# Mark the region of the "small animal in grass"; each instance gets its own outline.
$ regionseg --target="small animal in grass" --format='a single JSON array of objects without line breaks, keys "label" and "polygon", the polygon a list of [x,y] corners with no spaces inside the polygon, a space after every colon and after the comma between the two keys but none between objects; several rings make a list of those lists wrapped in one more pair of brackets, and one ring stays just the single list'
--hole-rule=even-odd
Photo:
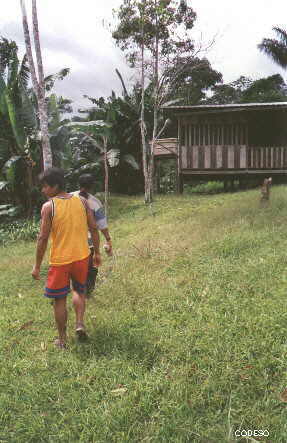
[{"label": "small animal in grass", "polygon": [[272,179],[270,176],[269,178],[265,178],[261,187],[261,203],[265,204],[269,202],[270,198],[270,188],[272,183]]}]

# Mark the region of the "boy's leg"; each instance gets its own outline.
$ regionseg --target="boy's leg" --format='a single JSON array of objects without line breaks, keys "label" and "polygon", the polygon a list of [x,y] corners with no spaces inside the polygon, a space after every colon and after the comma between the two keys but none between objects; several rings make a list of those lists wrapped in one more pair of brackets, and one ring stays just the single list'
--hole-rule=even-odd
[{"label": "boy's leg", "polygon": [[57,299],[54,300],[54,313],[56,324],[58,329],[59,337],[59,343],[65,345],[67,338],[66,334],[67,320],[68,315],[67,314],[66,301],[67,297],[65,295],[65,297]]},{"label": "boy's leg", "polygon": [[59,335],[56,345],[60,347],[65,347],[66,338],[67,316],[66,301],[68,293],[70,292],[70,265],[62,265],[60,266],[50,266],[48,273],[46,286],[44,295],[49,298],[53,300],[54,315]]},{"label": "boy's leg", "polygon": [[73,295],[72,300],[75,311],[76,317],[76,332],[79,338],[85,338],[87,337],[84,326],[84,319],[86,303],[86,284],[88,271],[89,257],[86,258],[86,259],[73,263],[72,274],[73,291]]},{"label": "boy's leg", "polygon": [[85,299],[85,295],[84,293],[80,294],[80,293],[74,290],[73,291],[73,295],[72,300],[75,311],[76,317],[76,325],[82,324],[82,326],[84,322],[85,306],[86,301]]},{"label": "boy's leg", "polygon": [[85,329],[84,322],[85,307],[86,301],[86,297],[85,293],[81,294],[75,291],[73,291],[73,297],[72,299],[75,311],[76,317],[76,335],[77,335],[79,339],[83,339],[84,340],[88,338],[88,336]]},{"label": "boy's leg", "polygon": [[87,299],[91,295],[95,288],[96,277],[97,277],[98,272],[98,268],[91,267],[89,270],[87,280]]},{"label": "boy's leg", "polygon": [[93,267],[93,262],[94,248],[90,248],[90,255],[89,259],[88,272],[86,286],[87,284],[86,290],[86,294],[87,298],[89,297],[95,288],[95,283],[98,272],[98,269]]}]

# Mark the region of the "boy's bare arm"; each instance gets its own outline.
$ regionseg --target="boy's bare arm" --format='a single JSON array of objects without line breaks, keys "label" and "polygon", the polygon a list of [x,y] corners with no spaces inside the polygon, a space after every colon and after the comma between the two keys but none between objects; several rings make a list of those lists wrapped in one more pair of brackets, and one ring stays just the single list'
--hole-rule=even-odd
[{"label": "boy's bare arm", "polygon": [[105,251],[109,257],[113,255],[112,244],[112,243],[108,228],[103,228],[105,229],[101,229],[101,231],[104,237],[105,237],[106,243],[104,246]]},{"label": "boy's bare arm", "polygon": [[86,209],[87,213],[87,218],[89,231],[90,231],[94,249],[95,253],[99,253],[100,240],[98,231],[95,219],[94,218],[93,214],[90,208],[87,207]]},{"label": "boy's bare arm", "polygon": [[100,244],[100,239],[98,231],[97,226],[92,210],[89,208],[87,200],[81,196],[82,197],[80,197],[84,205],[86,210],[88,227],[90,232],[94,250],[94,266],[97,267],[101,265]]},{"label": "boy's bare arm", "polygon": [[111,239],[108,228],[103,228],[105,229],[101,229],[101,231],[107,242],[111,242]]},{"label": "boy's bare arm", "polygon": [[38,280],[40,277],[40,270],[43,258],[46,251],[52,223],[52,209],[51,202],[48,202],[43,205],[41,212],[41,223],[40,232],[37,239],[36,254],[36,261],[32,271],[32,277]]}]

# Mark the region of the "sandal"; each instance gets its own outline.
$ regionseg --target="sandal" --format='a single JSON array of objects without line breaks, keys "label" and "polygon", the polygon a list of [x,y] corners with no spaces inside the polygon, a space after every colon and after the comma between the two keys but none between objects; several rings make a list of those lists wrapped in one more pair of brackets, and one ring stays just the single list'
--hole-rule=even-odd
[{"label": "sandal", "polygon": [[64,341],[63,343],[58,337],[54,342],[54,344],[58,349],[62,350],[66,350],[67,349],[67,345]]},{"label": "sandal", "polygon": [[80,323],[76,326],[76,334],[79,340],[87,340],[88,338],[88,336],[85,330],[84,324]]}]

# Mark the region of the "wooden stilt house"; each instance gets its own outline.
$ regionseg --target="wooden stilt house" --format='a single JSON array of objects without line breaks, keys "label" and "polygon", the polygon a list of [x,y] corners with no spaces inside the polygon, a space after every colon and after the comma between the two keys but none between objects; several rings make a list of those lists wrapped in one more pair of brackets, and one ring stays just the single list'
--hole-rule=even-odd
[{"label": "wooden stilt house", "polygon": [[287,177],[287,103],[282,101],[277,103],[261,103],[189,106],[172,106],[164,109],[167,116],[173,120],[177,120],[177,139],[161,139],[155,150],[156,160],[172,155],[177,158],[178,168],[179,190],[182,190],[183,182],[209,180],[243,180],[258,177],[261,181],[263,176]]}]

